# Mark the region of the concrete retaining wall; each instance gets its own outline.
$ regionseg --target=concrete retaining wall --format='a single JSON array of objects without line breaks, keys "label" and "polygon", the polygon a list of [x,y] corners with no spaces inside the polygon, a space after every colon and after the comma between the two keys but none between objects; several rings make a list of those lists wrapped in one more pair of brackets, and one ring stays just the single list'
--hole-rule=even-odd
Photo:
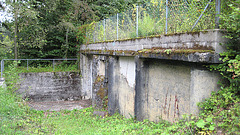
[{"label": "concrete retaining wall", "polygon": [[48,101],[69,100],[78,100],[84,98],[88,95],[85,95],[81,90],[81,83],[79,74],[74,72],[47,72],[43,73],[22,73],[20,74],[21,80],[20,87],[17,92],[18,92],[23,95],[24,98],[29,98],[30,100],[37,101]]}]

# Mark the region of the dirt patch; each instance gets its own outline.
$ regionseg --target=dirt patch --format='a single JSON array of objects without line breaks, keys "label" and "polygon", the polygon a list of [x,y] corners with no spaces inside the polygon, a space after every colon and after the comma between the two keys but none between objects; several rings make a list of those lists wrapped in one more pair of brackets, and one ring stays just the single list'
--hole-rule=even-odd
[{"label": "dirt patch", "polygon": [[69,110],[77,109],[81,109],[86,108],[91,106],[91,101],[89,100],[82,100],[78,101],[57,101],[41,102],[28,102],[29,107],[36,110],[48,111],[46,110],[52,111]]}]

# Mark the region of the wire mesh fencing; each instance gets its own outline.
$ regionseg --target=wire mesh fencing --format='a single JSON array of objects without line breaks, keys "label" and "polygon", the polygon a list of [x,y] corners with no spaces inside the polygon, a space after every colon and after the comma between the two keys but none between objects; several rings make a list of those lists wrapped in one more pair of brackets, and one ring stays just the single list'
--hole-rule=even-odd
[{"label": "wire mesh fencing", "polygon": [[[1,65],[1,78],[3,77],[3,73],[5,68],[5,62],[13,61],[15,62],[17,61],[20,66],[28,68],[27,69],[27,70],[31,67],[38,67],[38,68],[42,66],[47,66],[51,65],[52,66],[52,70],[53,72],[58,65],[59,67],[59,64],[67,64],[68,67],[69,65],[68,61],[69,62],[72,61],[76,61],[79,59],[75,58],[70,58],[68,59],[2,59],[0,63]],[[12,63],[8,63],[8,65],[10,64],[14,64]]]},{"label": "wire mesh fencing", "polygon": [[221,0],[158,0],[151,0],[151,2],[139,6],[135,5],[130,9],[124,12],[115,15],[103,20],[96,22],[91,23],[87,29],[86,35],[88,42],[93,42],[112,41],[126,39],[130,39],[140,37],[152,36],[156,35],[167,34],[182,32],[195,31],[200,30],[211,29],[215,28],[216,6],[220,6],[216,2]]}]

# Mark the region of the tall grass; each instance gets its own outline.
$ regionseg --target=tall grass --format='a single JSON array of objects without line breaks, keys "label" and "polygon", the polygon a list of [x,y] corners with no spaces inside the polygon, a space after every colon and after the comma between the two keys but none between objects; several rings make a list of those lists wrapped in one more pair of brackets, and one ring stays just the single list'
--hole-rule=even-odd
[{"label": "tall grass", "polygon": [[23,66],[18,67],[18,71],[22,73],[38,72],[78,72],[79,70],[77,69],[77,65],[62,65],[54,66],[54,67],[51,65],[43,65],[45,66],[32,67],[28,67],[28,70],[27,67],[23,67]]},{"label": "tall grass", "polygon": [[25,115],[25,110],[26,108],[21,101],[15,94],[2,87],[0,87],[0,133],[3,134],[17,134],[21,133],[21,130],[17,122],[16,121],[22,120]]},{"label": "tall grass", "polygon": [[[35,66],[29,65],[28,67],[25,65],[21,65],[21,63],[17,62],[20,63],[15,66],[18,68],[14,69],[19,73],[23,73],[38,72],[79,72],[78,65],[74,63],[75,64],[68,64],[64,63],[52,66],[54,65],[50,64],[44,64],[40,65],[42,64],[34,65]],[[9,63],[5,65],[4,71],[8,71],[12,70],[12,65],[13,64]],[[4,73],[5,75],[5,72]]]}]

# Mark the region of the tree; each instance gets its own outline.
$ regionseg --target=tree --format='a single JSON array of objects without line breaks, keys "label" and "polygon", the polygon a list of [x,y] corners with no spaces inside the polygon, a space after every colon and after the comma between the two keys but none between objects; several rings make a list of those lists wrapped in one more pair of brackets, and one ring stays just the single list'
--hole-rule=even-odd
[{"label": "tree", "polygon": [[[76,39],[78,32],[79,34],[78,28],[85,25],[98,20],[119,12],[123,11],[126,7],[131,6],[134,0],[118,0],[120,1],[112,0],[107,1],[99,0],[87,0],[83,1],[79,0],[6,0],[7,4],[14,16],[13,22],[5,22],[9,27],[12,33],[14,40],[15,59],[16,58],[70,58],[76,57],[76,55],[78,50],[76,46],[83,43]],[[80,35],[84,37],[84,34]]]}]

